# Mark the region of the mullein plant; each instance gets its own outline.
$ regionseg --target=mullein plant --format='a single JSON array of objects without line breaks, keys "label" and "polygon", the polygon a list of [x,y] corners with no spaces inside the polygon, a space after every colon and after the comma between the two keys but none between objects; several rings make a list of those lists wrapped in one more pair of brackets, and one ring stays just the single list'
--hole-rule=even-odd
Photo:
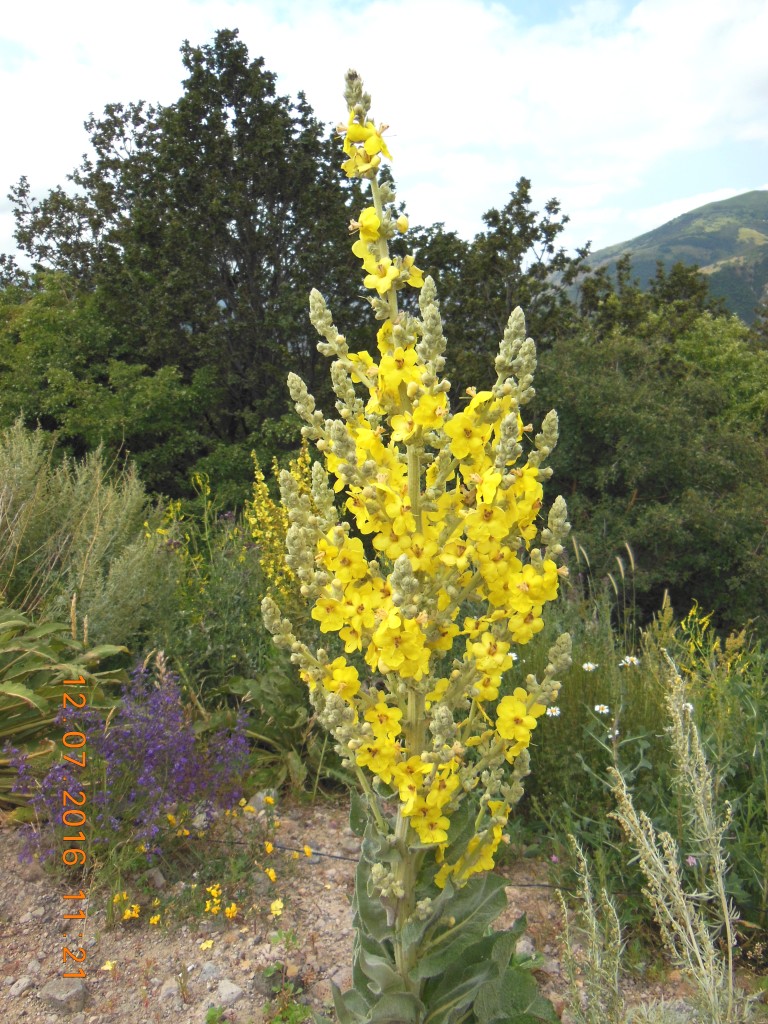
[{"label": "mullein plant", "polygon": [[[541,681],[531,674],[505,687],[504,677],[515,663],[514,649],[541,631],[543,606],[556,598],[563,569],[557,566],[569,528],[564,500],[557,497],[539,534],[544,462],[557,440],[557,416],[551,411],[531,443],[520,411],[531,398],[536,355],[519,308],[511,314],[495,363],[497,381],[489,391],[474,391],[461,411],[451,412],[443,372],[445,343],[433,282],[416,267],[413,256],[390,256],[389,241],[408,228],[389,184],[379,178],[381,163],[389,154],[382,132],[369,117],[370,98],[352,70],[345,81],[349,120],[341,127],[347,177],[368,180],[372,199],[350,226],[377,326],[377,355],[350,352],[319,291],[310,295],[310,319],[321,337],[319,351],[332,358],[331,373],[339,419],[325,419],[299,377],[289,375],[289,392],[322,459],[312,465],[311,494],[301,493],[291,473],[280,474],[281,496],[290,518],[286,560],[330,648],[310,649],[270,597],[261,604],[265,625],[299,668],[320,722],[329,730],[362,792],[353,801],[353,826],[364,837],[353,902],[356,937],[352,990],[334,994],[340,1024],[368,1021],[524,1021],[557,1019],[514,952],[525,921],[502,933],[489,928],[506,904],[503,879],[491,874],[510,811],[522,796],[532,732],[560,689],[557,678],[570,665],[570,638],[564,634],[553,646]],[[419,288],[420,320],[398,308],[398,292]]]}]

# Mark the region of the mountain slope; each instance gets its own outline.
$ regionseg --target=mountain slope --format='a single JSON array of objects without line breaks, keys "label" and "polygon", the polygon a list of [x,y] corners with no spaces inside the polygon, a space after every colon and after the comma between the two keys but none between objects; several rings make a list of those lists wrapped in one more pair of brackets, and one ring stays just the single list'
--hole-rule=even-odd
[{"label": "mountain slope", "polygon": [[750,324],[754,320],[755,308],[762,298],[768,297],[768,190],[754,190],[726,200],[710,203],[682,215],[653,230],[628,241],[599,250],[588,257],[591,266],[612,266],[623,254],[631,255],[633,273],[644,287],[656,271],[656,260],[661,260],[667,268],[678,261],[688,264],[697,264],[709,278],[713,294],[724,298],[729,309]]}]

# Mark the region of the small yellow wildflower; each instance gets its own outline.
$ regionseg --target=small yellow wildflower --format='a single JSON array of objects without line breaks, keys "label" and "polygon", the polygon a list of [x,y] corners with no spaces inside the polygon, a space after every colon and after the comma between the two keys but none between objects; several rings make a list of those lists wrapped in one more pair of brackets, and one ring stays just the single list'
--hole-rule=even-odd
[{"label": "small yellow wildflower", "polygon": [[228,907],[226,907],[224,912],[226,917],[231,920],[236,916],[238,912],[238,908],[236,903],[232,902]]},{"label": "small yellow wildflower", "polygon": [[116,962],[114,961],[107,960],[103,966],[99,970],[106,971],[112,971],[116,966]]},{"label": "small yellow wildflower", "polygon": [[156,914],[149,918],[149,924],[153,926],[159,924],[161,918],[161,914]]},{"label": "small yellow wildflower", "polygon": [[264,797],[264,803],[269,806],[273,806],[275,803],[275,801],[273,797],[268,795]]},{"label": "small yellow wildflower", "polygon": [[274,850],[274,846],[271,842],[267,840],[264,844],[265,850],[267,854],[271,854]]},{"label": "small yellow wildflower", "polygon": [[265,873],[272,883],[276,883],[277,876],[275,870],[271,867],[265,869]]},{"label": "small yellow wildflower", "polygon": [[271,903],[270,908],[271,917],[275,918],[279,917],[282,913],[284,906],[284,902],[280,899],[276,899]]},{"label": "small yellow wildflower", "polygon": [[209,939],[200,943],[199,948],[204,951],[212,948],[214,944],[213,940]]},{"label": "small yellow wildflower", "polygon": [[310,846],[306,845],[303,846],[303,851],[306,857],[311,857],[313,852]]}]

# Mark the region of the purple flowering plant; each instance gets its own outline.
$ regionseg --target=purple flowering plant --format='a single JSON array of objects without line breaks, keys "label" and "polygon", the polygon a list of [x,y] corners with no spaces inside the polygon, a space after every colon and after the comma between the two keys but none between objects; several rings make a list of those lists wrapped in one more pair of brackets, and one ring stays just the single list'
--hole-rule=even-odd
[{"label": "purple flowering plant", "polygon": [[206,735],[198,733],[175,676],[161,652],[151,663],[137,665],[118,703],[108,712],[90,707],[77,712],[75,725],[71,708],[59,714],[58,725],[67,717],[67,727],[85,733],[86,766],[83,770],[61,760],[51,765],[41,779],[35,778],[24,755],[11,748],[11,762],[17,771],[15,791],[28,794],[36,823],[26,826],[25,856],[56,863],[54,853],[62,848],[58,836],[68,829],[61,825],[62,792],[84,790],[87,798],[86,851],[91,872],[106,868],[121,874],[167,859],[185,848],[187,853],[201,837],[217,808],[234,806],[242,795],[249,768],[249,749],[243,713],[238,714],[233,728],[220,727]]}]

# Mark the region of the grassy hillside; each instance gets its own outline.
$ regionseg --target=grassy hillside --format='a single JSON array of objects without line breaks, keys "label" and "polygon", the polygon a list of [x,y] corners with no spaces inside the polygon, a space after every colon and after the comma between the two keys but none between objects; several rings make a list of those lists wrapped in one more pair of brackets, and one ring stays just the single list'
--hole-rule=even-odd
[{"label": "grassy hillside", "polygon": [[750,324],[754,318],[755,308],[762,298],[768,297],[768,190],[755,190],[726,200],[710,203],[680,216],[653,230],[628,241],[592,253],[589,262],[594,266],[610,265],[627,252],[631,255],[634,274],[644,286],[655,272],[657,260],[662,260],[668,267],[679,261],[689,264],[696,264],[709,276],[712,293],[724,298],[730,310]]}]

